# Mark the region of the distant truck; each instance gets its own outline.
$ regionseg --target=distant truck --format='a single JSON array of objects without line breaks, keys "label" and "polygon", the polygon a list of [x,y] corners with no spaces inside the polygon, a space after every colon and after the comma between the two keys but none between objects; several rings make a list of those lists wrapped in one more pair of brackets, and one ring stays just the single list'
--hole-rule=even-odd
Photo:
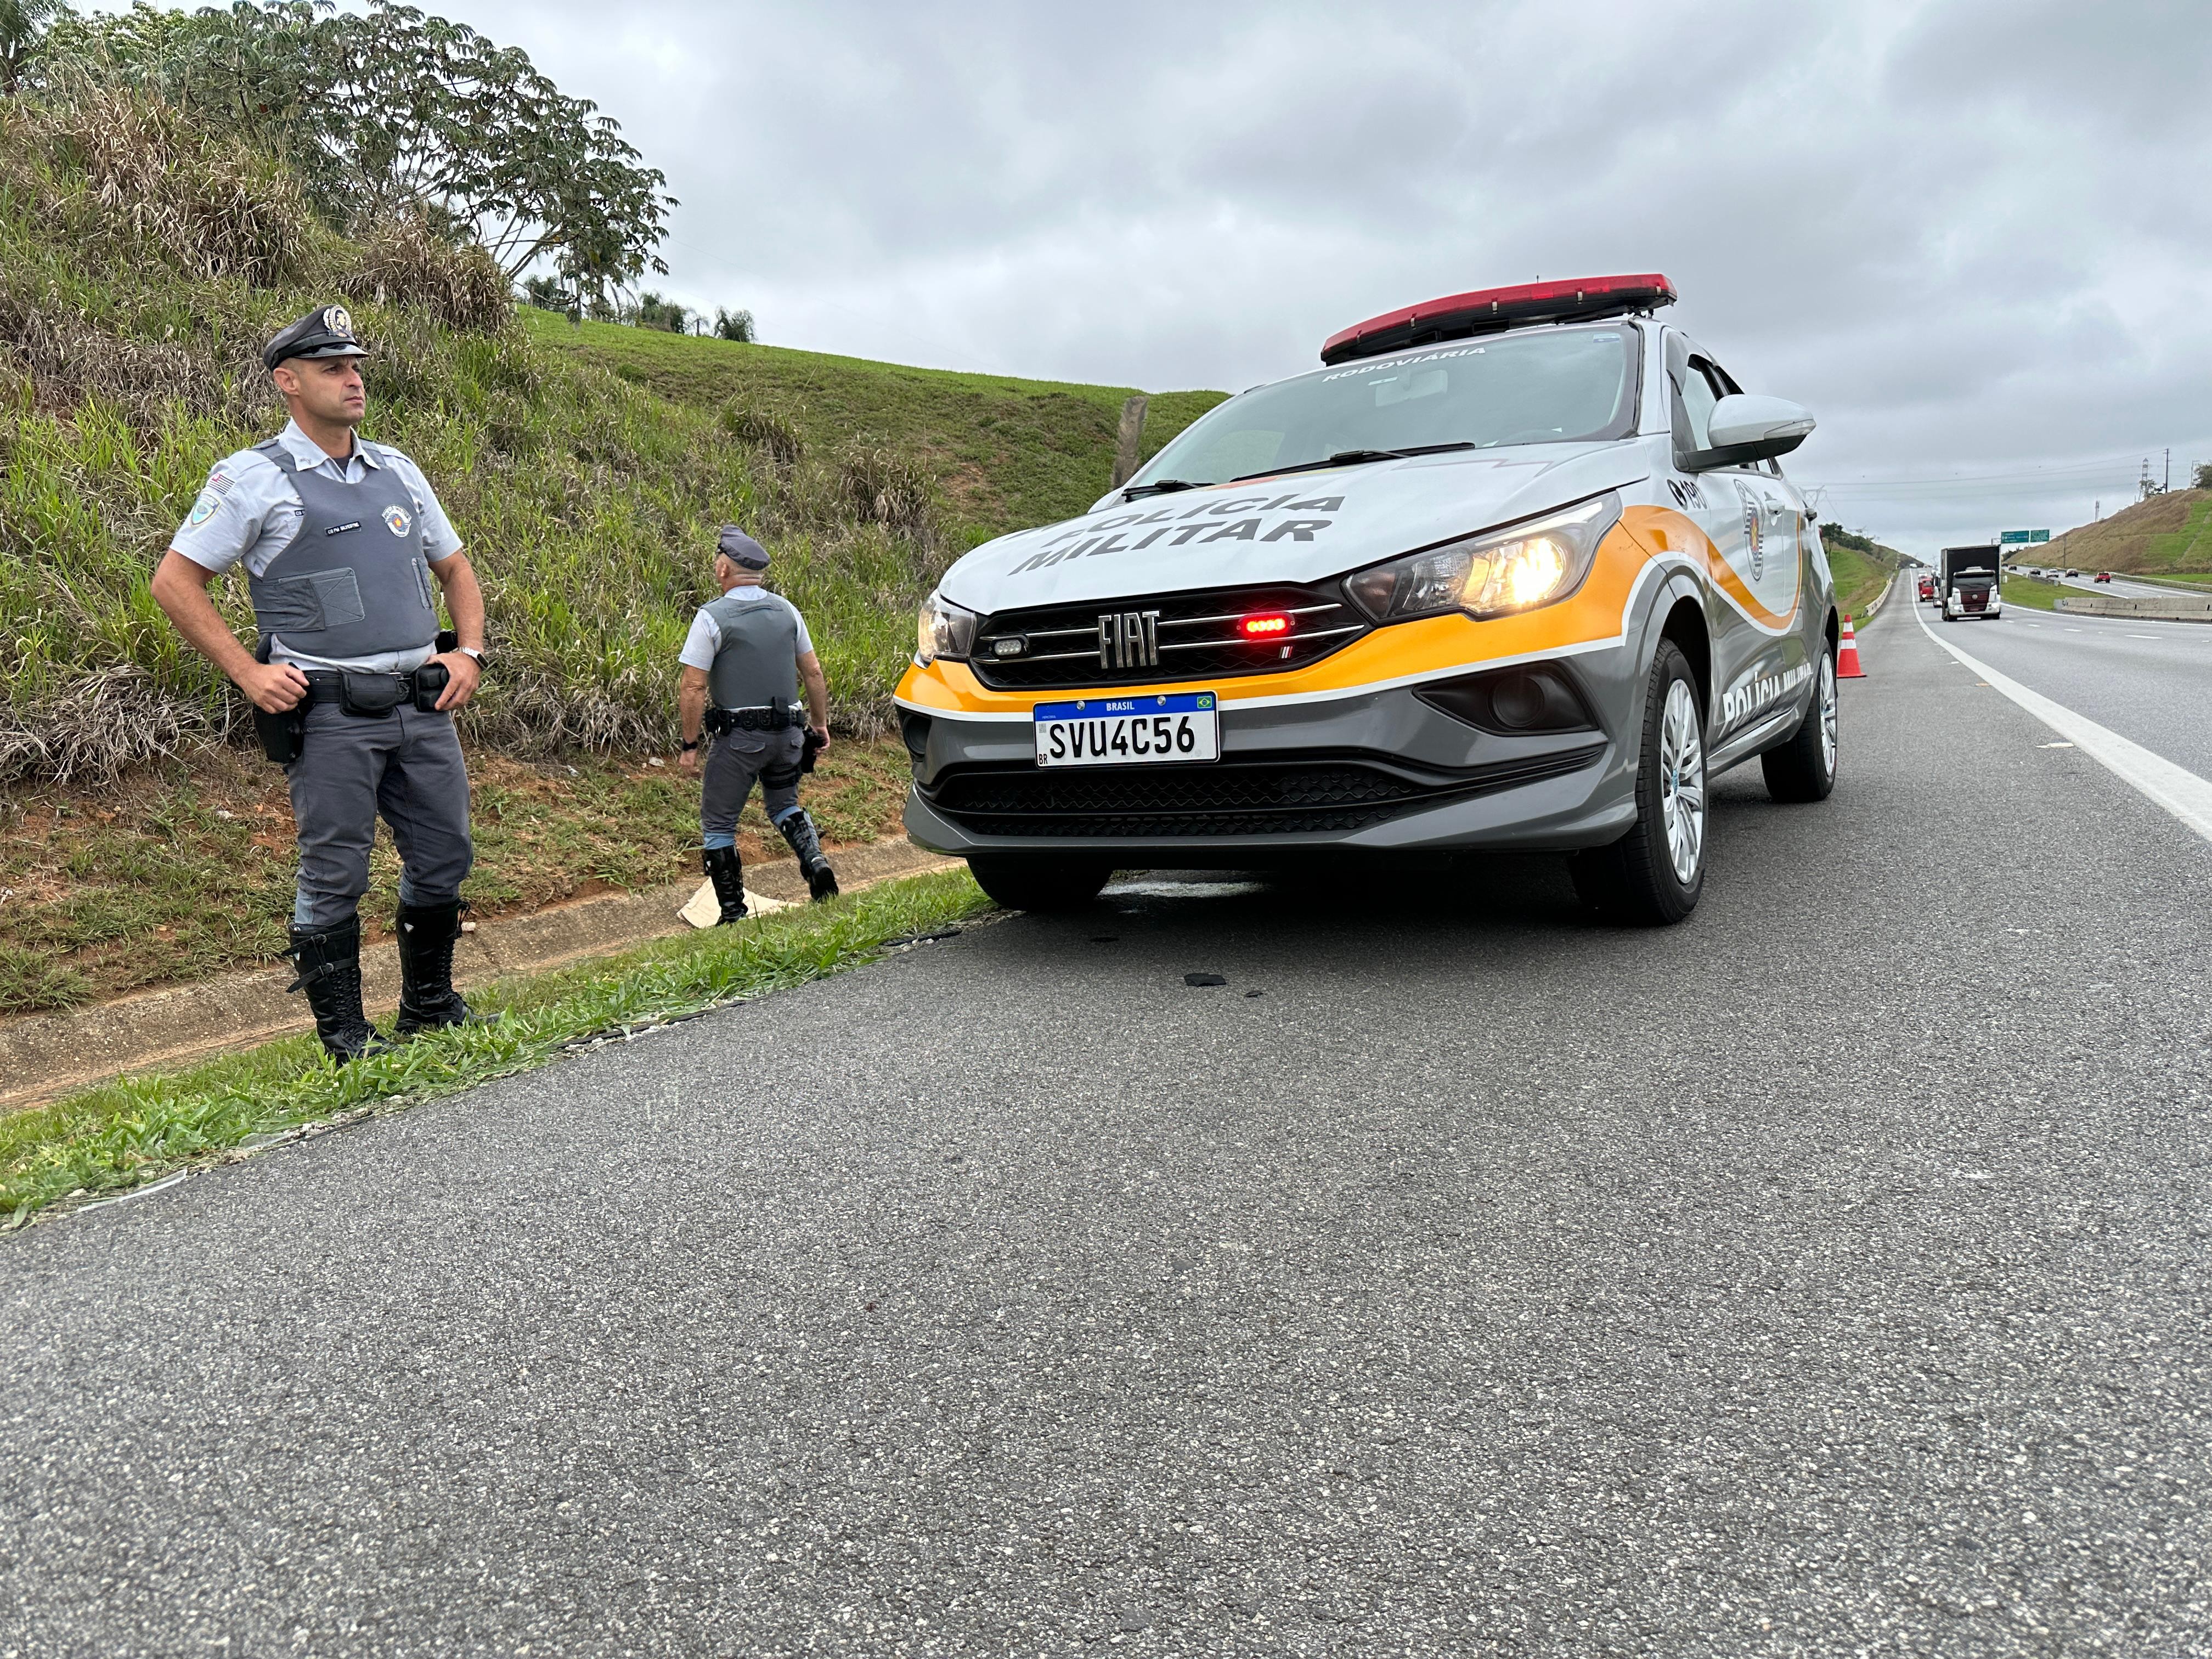
[{"label": "distant truck", "polygon": [[1939,554],[1936,574],[1936,594],[1945,621],[1971,617],[1996,620],[2002,615],[2002,599],[1999,586],[1999,548],[1991,545],[1944,548]]}]

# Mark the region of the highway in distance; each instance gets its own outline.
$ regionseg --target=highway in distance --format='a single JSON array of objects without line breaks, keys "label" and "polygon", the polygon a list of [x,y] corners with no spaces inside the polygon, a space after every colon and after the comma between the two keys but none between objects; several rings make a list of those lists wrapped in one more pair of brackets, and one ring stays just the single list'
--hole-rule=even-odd
[{"label": "highway in distance", "polygon": [[[1719,781],[1705,900],[1680,928],[1620,932],[1585,921],[1555,863],[1510,859],[1455,877],[1127,883],[1085,915],[1006,917],[867,968],[204,1175],[143,1199],[28,1230],[0,1249],[0,1654],[1281,1655],[2180,1656],[2212,1652],[2208,938],[2212,846],[1942,653],[1899,599],[1862,636],[1869,678],[1844,684],[1843,779],[1825,805],[1774,806],[1751,767]],[[2203,699],[2212,628],[2169,644],[2018,615],[1945,636],[2191,767],[2185,718],[2141,706]]]}]

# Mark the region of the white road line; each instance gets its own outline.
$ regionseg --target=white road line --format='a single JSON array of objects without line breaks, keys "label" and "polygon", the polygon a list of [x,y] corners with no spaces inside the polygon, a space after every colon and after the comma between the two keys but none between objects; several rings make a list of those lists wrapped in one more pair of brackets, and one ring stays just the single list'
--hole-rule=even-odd
[{"label": "white road line", "polygon": [[2021,684],[1959,649],[1936,633],[1923,617],[1917,620],[1929,638],[1958,662],[2092,757],[2201,836],[2212,842],[2212,783],[2112,731]]}]

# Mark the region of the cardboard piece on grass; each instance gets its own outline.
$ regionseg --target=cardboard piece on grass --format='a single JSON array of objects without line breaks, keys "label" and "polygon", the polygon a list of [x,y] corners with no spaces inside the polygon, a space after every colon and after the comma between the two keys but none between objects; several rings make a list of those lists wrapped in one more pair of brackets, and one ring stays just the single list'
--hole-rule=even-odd
[{"label": "cardboard piece on grass", "polygon": [[[712,881],[704,880],[678,913],[682,920],[695,928],[709,928],[715,925],[720,913]],[[748,913],[754,915],[764,915],[791,907],[790,902],[775,899],[750,890],[745,896]]]}]

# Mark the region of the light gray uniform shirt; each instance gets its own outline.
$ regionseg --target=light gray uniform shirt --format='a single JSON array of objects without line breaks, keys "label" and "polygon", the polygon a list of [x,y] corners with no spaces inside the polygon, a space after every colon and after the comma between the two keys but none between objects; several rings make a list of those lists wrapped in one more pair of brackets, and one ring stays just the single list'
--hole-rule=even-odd
[{"label": "light gray uniform shirt", "polygon": [[[304,503],[285,468],[251,448],[228,455],[213,468],[185,522],[172,539],[171,549],[204,569],[219,573],[243,562],[249,574],[258,577],[290,544],[306,516]],[[327,455],[292,421],[276,439],[295,472],[319,469],[335,480],[358,483],[368,468],[388,468],[396,472],[414,500],[428,561],[434,566],[460,550],[462,544],[419,467],[401,451],[356,437],[354,454],[343,463]],[[279,635],[271,636],[270,659],[308,669],[408,673],[433,654],[434,647],[347,659],[322,659],[289,650]]]}]

